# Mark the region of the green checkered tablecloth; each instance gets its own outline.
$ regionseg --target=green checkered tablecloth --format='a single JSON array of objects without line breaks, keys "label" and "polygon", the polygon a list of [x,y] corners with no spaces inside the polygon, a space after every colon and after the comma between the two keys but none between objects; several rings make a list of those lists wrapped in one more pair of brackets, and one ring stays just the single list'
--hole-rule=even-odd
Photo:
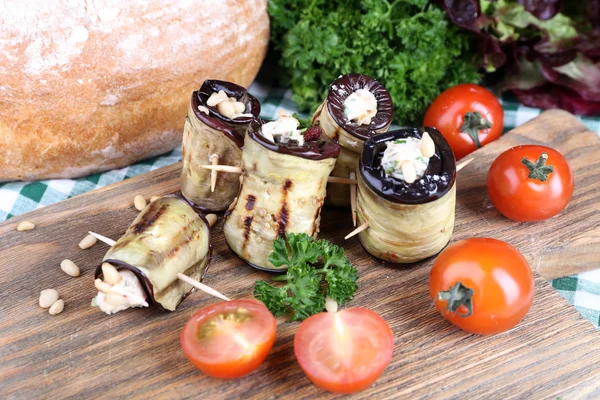
[{"label": "green checkered tablecloth", "polygon": [[[181,159],[181,149],[178,148],[167,154],[145,160],[129,167],[96,174],[80,179],[69,180],[65,179],[34,182],[12,182],[0,184],[0,221],[83,193],[177,162]],[[600,329],[600,259],[597,270],[550,281],[554,288],[597,328]],[[289,90],[273,87],[269,83],[265,84],[265,79],[251,85],[250,92],[260,100],[262,105],[262,117],[266,119],[275,119],[279,109],[284,109],[292,112],[296,110],[295,104],[290,98]],[[542,111],[520,105],[512,98],[503,98],[502,101],[505,112],[505,132],[537,116]],[[590,130],[600,134],[600,118],[580,118]]]}]

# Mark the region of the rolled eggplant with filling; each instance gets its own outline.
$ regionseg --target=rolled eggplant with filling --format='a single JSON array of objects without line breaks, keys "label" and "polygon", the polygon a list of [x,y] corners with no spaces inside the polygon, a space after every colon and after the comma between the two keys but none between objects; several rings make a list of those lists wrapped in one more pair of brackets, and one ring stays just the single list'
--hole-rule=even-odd
[{"label": "rolled eggplant with filling", "polygon": [[228,245],[237,255],[255,268],[266,270],[280,270],[288,267],[276,267],[267,259],[273,249],[273,242],[276,237],[283,237],[288,233],[305,233],[315,238],[319,230],[321,211],[326,193],[327,180],[334,166],[341,147],[335,142],[325,142],[319,139],[319,129],[313,128],[303,133],[298,130],[298,121],[293,117],[281,114],[277,121],[267,122],[256,120],[252,122],[246,136],[242,158],[243,173],[240,194],[226,214],[223,230]]},{"label": "rolled eggplant with filling", "polygon": [[[351,172],[355,172],[358,165],[359,156],[365,141],[375,134],[387,131],[393,119],[393,106],[391,96],[384,86],[372,78],[361,74],[347,74],[340,77],[330,85],[327,97],[314,114],[312,124],[321,127],[323,134],[323,139],[330,141],[338,141],[342,147],[332,176],[348,178]],[[327,188],[327,203],[337,206],[350,206],[350,189],[348,185],[336,183],[330,183]]]},{"label": "rolled eggplant with filling", "polygon": [[423,129],[411,128],[396,130],[376,136],[366,141],[361,156],[357,173],[358,179],[357,216],[360,224],[368,223],[369,228],[359,233],[359,238],[364,248],[373,256],[392,263],[413,263],[427,258],[436,254],[444,248],[450,239],[454,228],[456,193],[455,179],[456,175],[456,164],[454,155],[448,143],[437,129],[427,127]]},{"label": "rolled eggplant with filling", "polygon": [[105,255],[101,264],[95,271],[95,284],[99,292],[92,302],[108,315],[132,307],[147,307],[152,302],[161,310],[174,311],[183,298],[192,291],[192,286],[178,279],[177,274],[182,273],[196,280],[201,280],[209,265],[211,254],[210,226],[205,217],[184,198],[179,194],[161,196],[149,204],[136,218],[125,233]]},{"label": "rolled eggplant with filling", "polygon": [[226,210],[236,196],[239,189],[239,179],[231,174],[219,174],[214,183],[214,191],[211,185],[211,171],[199,166],[207,164],[216,164],[234,166],[241,166],[241,153],[245,134],[250,122],[260,114],[260,105],[257,99],[248,93],[243,87],[229,82],[214,80],[206,80],[198,91],[193,92],[185,123],[182,146],[183,166],[180,179],[181,183],[181,191],[185,198],[204,211],[218,212]]}]

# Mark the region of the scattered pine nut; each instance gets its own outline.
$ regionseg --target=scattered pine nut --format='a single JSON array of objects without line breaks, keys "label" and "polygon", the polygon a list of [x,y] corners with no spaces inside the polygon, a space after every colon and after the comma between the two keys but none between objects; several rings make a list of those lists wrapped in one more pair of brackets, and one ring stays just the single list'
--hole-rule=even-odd
[{"label": "scattered pine nut", "polygon": [[75,277],[80,276],[80,270],[78,266],[72,261],[68,259],[64,259],[60,264],[61,270],[70,276]]},{"label": "scattered pine nut", "polygon": [[40,307],[44,308],[48,308],[52,306],[59,298],[59,295],[56,289],[45,289],[40,292],[39,303]]},{"label": "scattered pine nut", "polygon": [[19,223],[17,227],[17,231],[27,231],[31,230],[35,228],[35,226],[32,222],[28,221],[23,221]]},{"label": "scattered pine nut", "polygon": [[216,222],[218,217],[214,214],[207,214],[205,217],[208,223],[211,228]]},{"label": "scattered pine nut", "polygon": [[146,206],[147,205],[146,201],[143,196],[139,195],[137,195],[134,199],[134,206],[138,211],[142,211]]},{"label": "scattered pine nut", "polygon": [[64,308],[64,301],[61,299],[59,299],[53,303],[49,309],[49,314],[52,315],[56,315],[62,312]]},{"label": "scattered pine nut", "polygon": [[87,249],[93,246],[97,242],[97,238],[95,236],[91,235],[88,235],[82,239],[79,243],[78,246],[82,249]]},{"label": "scattered pine nut", "polygon": [[160,196],[152,196],[150,200],[150,202],[154,202],[156,200],[160,198]]}]

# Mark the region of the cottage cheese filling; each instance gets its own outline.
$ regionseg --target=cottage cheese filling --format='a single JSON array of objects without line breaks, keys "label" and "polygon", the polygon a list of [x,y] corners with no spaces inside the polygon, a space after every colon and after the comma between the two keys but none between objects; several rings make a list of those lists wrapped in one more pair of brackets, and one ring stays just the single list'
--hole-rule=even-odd
[{"label": "cottage cheese filling", "polygon": [[269,122],[263,125],[261,129],[261,133],[263,137],[277,144],[286,144],[291,141],[296,141],[300,145],[304,145],[304,139],[302,131],[298,130],[299,122],[296,118],[286,114],[280,114],[278,119],[275,121]]},{"label": "cottage cheese filling", "polygon": [[344,113],[347,119],[359,125],[370,124],[372,119],[377,113],[377,101],[374,95],[369,90],[363,89],[358,89],[349,95],[345,100],[343,104],[344,106]]},{"label": "cottage cheese filling", "polygon": [[106,295],[108,294],[100,290],[97,295],[92,301],[92,305],[97,306],[104,312],[108,314],[112,314],[133,307],[148,307],[148,303],[146,301],[146,295],[138,278],[132,271],[126,270],[117,271],[122,278],[119,283],[113,285],[110,292],[123,296],[119,304],[113,304],[106,301]]},{"label": "cottage cheese filling", "polygon": [[[411,137],[410,137],[387,142],[387,147],[381,159],[381,165],[385,172],[386,176],[390,176],[411,183],[416,179],[422,178],[425,174],[430,158],[423,155],[421,148],[421,140]],[[408,177],[405,173],[411,165],[415,175]],[[404,162],[408,162],[407,166],[403,168]]]}]

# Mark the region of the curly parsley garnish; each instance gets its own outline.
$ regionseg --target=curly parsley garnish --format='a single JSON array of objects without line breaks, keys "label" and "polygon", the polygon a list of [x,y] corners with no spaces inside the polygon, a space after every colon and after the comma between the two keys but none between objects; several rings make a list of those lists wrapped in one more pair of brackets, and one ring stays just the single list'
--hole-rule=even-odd
[{"label": "curly parsley garnish", "polygon": [[275,276],[272,280],[284,282],[284,286],[275,286],[263,281],[255,282],[254,296],[265,304],[274,315],[279,316],[292,312],[292,320],[303,320],[311,315],[324,311],[326,295],[341,305],[352,299],[357,289],[357,271],[346,258],[343,248],[333,244],[326,240],[314,240],[306,234],[295,234],[291,233],[286,235],[286,239],[278,238],[274,241],[273,251],[269,257],[269,262],[278,267],[284,265],[288,266],[287,274]]}]

